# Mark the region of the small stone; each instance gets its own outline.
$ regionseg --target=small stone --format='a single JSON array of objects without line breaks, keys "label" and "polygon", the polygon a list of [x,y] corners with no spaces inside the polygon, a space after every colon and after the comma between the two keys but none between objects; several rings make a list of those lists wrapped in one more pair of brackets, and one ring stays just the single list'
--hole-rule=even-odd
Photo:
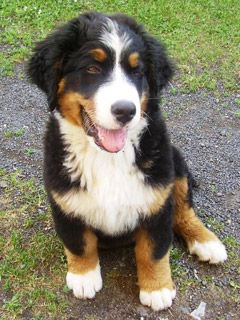
[{"label": "small stone", "polygon": [[184,307],[180,307],[180,310],[185,314],[189,314],[189,312],[190,312],[188,308]]},{"label": "small stone", "polygon": [[225,130],[221,130],[220,133],[221,136],[226,136],[227,135],[227,131],[224,129]]},{"label": "small stone", "polygon": [[142,306],[139,306],[137,309],[138,312],[142,319],[148,315],[148,309]]},{"label": "small stone", "polygon": [[206,303],[201,301],[201,302],[197,309],[196,309],[190,314],[193,319],[200,320],[205,316]]},{"label": "small stone", "polygon": [[4,181],[0,181],[0,188],[6,188],[7,187],[7,183]]},{"label": "small stone", "polygon": [[197,270],[195,269],[193,270],[195,278],[198,280],[199,278],[197,274]]}]

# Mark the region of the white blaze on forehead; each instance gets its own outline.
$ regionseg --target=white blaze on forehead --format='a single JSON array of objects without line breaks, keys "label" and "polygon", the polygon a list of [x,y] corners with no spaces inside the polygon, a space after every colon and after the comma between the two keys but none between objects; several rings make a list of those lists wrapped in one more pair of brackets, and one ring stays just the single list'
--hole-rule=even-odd
[{"label": "white blaze on forehead", "polygon": [[100,38],[100,41],[115,52],[115,62],[117,65],[120,61],[120,58],[121,54],[124,49],[128,48],[131,43],[132,40],[126,32],[120,32],[119,27],[117,23],[108,18],[106,23],[106,27],[103,29],[103,33]]},{"label": "white blaze on forehead", "polygon": [[115,129],[119,128],[119,124],[116,122],[114,117],[111,112],[111,106],[115,103],[123,100],[134,103],[136,107],[136,113],[130,125],[132,127],[139,121],[140,117],[140,98],[136,87],[125,74],[121,66],[120,62],[121,55],[124,50],[130,45],[131,41],[127,33],[121,32],[120,31],[117,24],[112,21],[113,20],[108,19],[107,23],[100,40],[115,53],[114,56],[114,64],[112,72],[109,77],[108,81],[104,83],[98,90],[94,98],[96,106],[96,117],[98,124],[108,129]]}]

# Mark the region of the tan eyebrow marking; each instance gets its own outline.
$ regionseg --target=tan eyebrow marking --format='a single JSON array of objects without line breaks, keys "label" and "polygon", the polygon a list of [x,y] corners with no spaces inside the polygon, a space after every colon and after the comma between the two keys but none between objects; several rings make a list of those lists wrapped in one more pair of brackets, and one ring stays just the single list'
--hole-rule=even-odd
[{"label": "tan eyebrow marking", "polygon": [[133,68],[136,68],[138,66],[139,62],[139,54],[138,52],[134,52],[130,54],[128,58],[129,65]]},{"label": "tan eyebrow marking", "polygon": [[58,92],[57,90],[58,94],[62,94],[64,92],[65,84],[65,80],[63,79],[62,78],[58,84]]},{"label": "tan eyebrow marking", "polygon": [[90,53],[95,60],[101,62],[105,61],[107,59],[107,55],[105,51],[104,50],[100,48],[95,48],[97,49],[92,49],[90,52]]}]

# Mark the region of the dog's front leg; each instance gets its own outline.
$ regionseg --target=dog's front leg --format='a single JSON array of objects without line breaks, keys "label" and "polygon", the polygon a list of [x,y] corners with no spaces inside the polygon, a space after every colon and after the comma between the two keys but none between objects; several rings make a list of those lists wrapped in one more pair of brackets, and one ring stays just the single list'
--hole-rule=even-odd
[{"label": "dog's front leg", "polygon": [[65,253],[67,257],[68,269],[66,278],[67,286],[72,289],[75,297],[84,299],[88,298],[90,299],[94,297],[96,293],[101,290],[102,286],[102,281],[98,256],[97,249],[97,240],[96,235],[87,229],[83,234],[83,251],[81,255],[77,255],[73,253],[65,247]]},{"label": "dog's front leg", "polygon": [[165,220],[160,216],[152,220],[150,224],[139,229],[136,236],[136,245],[135,249],[138,278],[138,284],[140,288],[140,293],[139,297],[142,304],[150,307],[156,311],[165,309],[171,306],[176,294],[175,286],[172,280],[169,259],[169,250],[171,243],[171,227],[164,223],[160,224]]},{"label": "dog's front leg", "polygon": [[56,197],[55,201],[51,201],[52,211],[56,230],[59,237],[63,242],[68,265],[68,270],[66,278],[67,286],[72,289],[75,297],[83,299],[92,298],[95,296],[96,292],[100,291],[102,287],[102,281],[100,269],[97,244],[98,240],[94,232],[84,224],[81,220],[66,213],[67,211],[62,202],[59,201],[59,204],[56,204],[57,199]]}]

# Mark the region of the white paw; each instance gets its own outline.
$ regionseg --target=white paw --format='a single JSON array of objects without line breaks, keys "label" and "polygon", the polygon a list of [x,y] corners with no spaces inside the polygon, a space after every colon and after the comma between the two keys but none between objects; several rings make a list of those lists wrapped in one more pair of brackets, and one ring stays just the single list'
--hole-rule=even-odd
[{"label": "white paw", "polygon": [[147,292],[149,291],[140,290],[140,296],[139,294],[140,301],[142,304],[150,307],[155,311],[157,311],[165,309],[171,307],[172,303],[172,300],[175,298],[176,294],[176,290],[171,290],[166,288],[162,288],[164,289]]},{"label": "white paw", "polygon": [[210,264],[215,264],[224,262],[227,258],[227,253],[224,245],[218,240],[208,241],[200,243],[201,242],[195,241],[189,248],[190,254],[194,254],[197,255],[200,261],[209,261]]},{"label": "white paw", "polygon": [[73,292],[74,296],[78,298],[85,299],[89,298],[90,299],[95,297],[96,292],[100,291],[102,287],[102,281],[99,264],[98,264],[95,269],[83,274],[77,274],[69,272],[67,273],[66,280],[68,288],[73,290]]}]

